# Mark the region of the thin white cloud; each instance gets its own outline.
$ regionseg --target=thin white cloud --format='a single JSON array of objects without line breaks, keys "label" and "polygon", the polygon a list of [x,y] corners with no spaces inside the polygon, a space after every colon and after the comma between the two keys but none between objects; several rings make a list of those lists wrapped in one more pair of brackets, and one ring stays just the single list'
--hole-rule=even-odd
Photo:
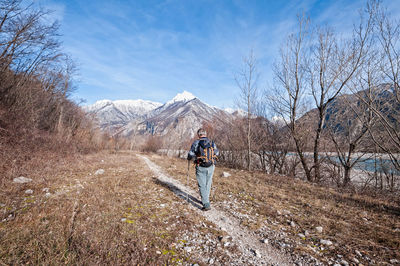
[{"label": "thin white cloud", "polygon": [[[78,58],[82,74],[82,95],[89,97],[92,102],[103,96],[100,92],[94,95],[84,91],[93,91],[95,87],[113,96],[140,98],[163,102],[172,98],[175,94],[184,90],[188,90],[200,98],[204,94],[216,95],[207,102],[212,105],[232,107],[236,89],[233,74],[242,62],[242,57],[247,55],[252,48],[260,62],[260,71],[263,75],[261,87],[272,77],[272,64],[279,52],[279,47],[290,32],[295,30],[297,13],[303,11],[311,13],[316,22],[327,22],[334,25],[339,32],[348,29],[355,18],[355,9],[364,7],[362,1],[332,1],[316,13],[313,9],[319,2],[315,0],[292,0],[283,5],[278,2],[273,5],[278,10],[265,10],[265,14],[274,15],[274,19],[260,16],[264,10],[257,10],[247,1],[235,1],[228,3],[209,1],[192,3],[195,7],[190,6],[185,2],[170,0],[151,5],[145,1],[120,2],[110,1],[77,1],[74,6],[67,4],[58,8],[63,17],[65,46],[74,58]],[[241,13],[235,13],[226,6],[233,6]],[[197,15],[198,9],[206,5],[207,8]],[[179,26],[173,23],[179,17]],[[51,7],[52,2],[47,0],[41,0],[48,3]],[[269,4],[263,4],[268,8]]]}]

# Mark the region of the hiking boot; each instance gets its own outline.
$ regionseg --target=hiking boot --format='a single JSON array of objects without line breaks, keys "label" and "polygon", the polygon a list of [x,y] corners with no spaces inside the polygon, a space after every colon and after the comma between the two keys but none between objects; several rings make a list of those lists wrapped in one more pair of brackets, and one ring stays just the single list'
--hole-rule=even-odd
[{"label": "hiking boot", "polygon": [[204,206],[200,209],[203,211],[207,211],[211,210],[211,207],[207,206],[209,207],[204,207]]}]

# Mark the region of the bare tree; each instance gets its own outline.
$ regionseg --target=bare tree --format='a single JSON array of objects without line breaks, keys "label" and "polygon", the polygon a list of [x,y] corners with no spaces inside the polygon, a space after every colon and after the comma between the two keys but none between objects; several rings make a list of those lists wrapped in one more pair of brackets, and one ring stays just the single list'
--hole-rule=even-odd
[{"label": "bare tree", "polygon": [[[321,163],[324,158],[320,155],[321,149],[321,139],[324,133],[326,121],[326,112],[328,107],[345,88],[363,64],[368,47],[372,28],[372,17],[368,17],[365,22],[362,18],[359,25],[354,31],[352,38],[348,40],[339,41],[331,28],[316,28],[313,34],[309,28],[309,20],[303,16],[299,16],[298,23],[299,27],[297,33],[289,36],[285,49],[281,50],[281,58],[275,69],[275,75],[278,87],[282,93],[278,99],[274,97],[275,106],[279,104],[276,109],[280,112],[282,117],[286,122],[296,145],[296,149],[308,181],[320,182],[321,178]],[[316,119],[316,126],[311,128],[313,141],[312,145],[313,163],[306,159],[304,152],[306,147],[306,138],[301,134],[305,129],[300,127],[298,119],[300,108],[305,106],[305,94],[310,94],[316,108],[314,112],[309,114],[310,119]]]},{"label": "bare tree", "polygon": [[298,17],[298,31],[294,34],[288,36],[285,46],[280,51],[280,57],[278,61],[274,66],[274,80],[275,87],[269,101],[272,108],[280,117],[285,123],[294,141],[296,150],[305,173],[307,180],[312,181],[311,169],[305,155],[305,151],[307,143],[308,134],[305,134],[298,119],[305,113],[307,104],[305,96],[307,89],[306,85],[307,77],[306,77],[308,66],[309,49],[307,49],[310,44],[311,33],[309,27],[309,19],[303,15]]},{"label": "bare tree", "polygon": [[73,83],[72,78],[76,72],[76,66],[69,56],[64,56],[63,65],[61,75],[63,77],[62,82],[63,80],[62,85],[60,88],[60,98],[58,106],[59,114],[56,131],[60,134],[61,133],[62,134],[64,129],[63,128],[63,122],[65,114],[65,103],[64,103],[70,93],[72,92],[73,88]]},{"label": "bare tree", "polygon": [[219,160],[227,165],[231,167],[238,168],[242,168],[245,166],[243,164],[246,160],[246,143],[242,140],[246,138],[246,119],[238,118],[232,120],[220,121],[216,120],[216,122],[212,124],[220,126],[214,128],[213,132],[215,141],[220,151]]},{"label": "bare tree", "polygon": [[400,127],[399,123],[400,119],[400,21],[391,18],[387,10],[379,6],[376,9],[376,1],[369,5],[369,10],[377,9],[375,20],[375,29],[378,41],[378,51],[380,55],[380,70],[383,76],[381,84],[387,84],[376,90],[376,93],[385,94],[386,98],[381,104],[372,109],[378,117],[378,123],[383,130],[379,131],[371,131],[371,136],[380,149],[388,155],[396,169],[400,172],[400,159],[399,155],[400,149]]},{"label": "bare tree", "polygon": [[[331,120],[327,121],[327,127],[337,155],[338,161],[333,160],[333,164],[339,164],[343,169],[343,180],[340,180],[340,176],[336,176],[338,185],[345,187],[351,182],[351,170],[365,157],[368,140],[368,131],[373,123],[374,119],[373,115],[365,105],[356,99],[347,99],[342,97],[339,102],[335,103],[336,107],[341,110],[339,121],[335,120]],[[368,93],[368,91],[362,91],[360,94]],[[344,97],[354,98],[349,95]]]},{"label": "bare tree", "polygon": [[373,17],[369,16],[365,22],[362,15],[360,23],[354,30],[353,36],[350,40],[339,42],[336,38],[331,29],[318,29],[318,41],[316,47],[312,47],[314,51],[309,71],[310,79],[310,87],[318,115],[318,123],[315,134],[313,150],[314,166],[314,180],[318,182],[321,178],[321,169],[320,142],[326,120],[326,111],[329,106],[346,87],[360,70],[365,61],[370,43],[372,28],[372,21]]},{"label": "bare tree", "polygon": [[[3,73],[10,69],[17,75],[24,77],[24,79],[18,78],[19,83],[26,81],[28,77],[32,76],[39,67],[46,65],[55,60],[60,56],[60,44],[57,38],[57,34],[58,26],[57,22],[47,24],[45,18],[50,13],[47,11],[34,9],[31,5],[22,8],[22,0],[11,0],[13,1],[2,0],[0,3],[0,70]],[[0,87],[0,97],[11,88],[10,86]]]},{"label": "bare tree", "polygon": [[248,56],[243,59],[243,65],[242,69],[238,72],[235,78],[237,85],[240,90],[240,96],[238,102],[238,106],[245,109],[247,112],[247,134],[246,138],[247,144],[247,169],[250,170],[251,166],[251,146],[252,132],[251,128],[252,118],[254,114],[257,99],[257,95],[258,91],[257,84],[259,74],[257,71],[257,61],[254,55],[253,50],[251,50]]}]

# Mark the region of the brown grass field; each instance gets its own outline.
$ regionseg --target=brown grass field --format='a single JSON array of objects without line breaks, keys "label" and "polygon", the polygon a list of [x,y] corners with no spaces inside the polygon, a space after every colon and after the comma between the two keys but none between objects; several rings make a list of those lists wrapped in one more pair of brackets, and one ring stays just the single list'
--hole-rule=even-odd
[{"label": "brown grass field", "polygon": [[[281,241],[290,243],[291,248],[287,249],[287,253],[308,254],[326,263],[330,262],[329,258],[335,258],[339,255],[352,263],[355,257],[361,264],[390,264],[390,259],[400,261],[400,201],[398,197],[371,196],[340,192],[330,188],[325,188],[296,179],[283,176],[272,176],[261,172],[229,169],[217,166],[213,182],[214,189],[212,193],[215,205],[229,212],[234,209],[236,213],[245,214],[242,223],[259,233],[260,238],[268,236],[266,232],[272,230],[276,236],[283,232],[284,237]],[[155,159],[167,169],[168,173],[186,184],[187,161],[176,159],[164,160],[160,157]],[[333,245],[325,247],[319,243],[321,239],[333,241]],[[227,171],[233,175],[226,178],[221,177],[222,171]],[[323,227],[323,232],[319,233],[314,229],[319,226]],[[238,202],[240,206],[233,207],[229,202]],[[302,238],[297,235],[303,233],[308,232],[307,236]],[[194,173],[193,166],[191,166],[191,174],[193,179]],[[195,182],[191,182],[191,187],[196,188]],[[294,227],[289,224],[293,221],[295,223]],[[359,251],[363,256],[356,255]]]},{"label": "brown grass field", "polygon": [[[133,154],[123,152],[116,154],[104,152],[92,155],[87,155],[42,171],[41,175],[37,175],[32,183],[24,184],[13,184],[9,181],[6,187],[2,189],[0,197],[1,209],[0,238],[0,264],[29,264],[33,265],[42,264],[49,265],[70,264],[97,265],[101,264],[134,265],[159,265],[185,263],[196,263],[197,259],[183,250],[186,242],[185,235],[189,237],[195,231],[200,235],[216,234],[216,230],[211,227],[200,228],[202,220],[187,209],[185,202],[181,202],[168,190],[155,183],[147,167]],[[51,196],[46,197],[42,189],[50,188]],[[93,175],[100,168],[106,170],[103,175]],[[32,195],[25,195],[25,189],[35,190]],[[214,254],[224,261],[224,254]]]},{"label": "brown grass field", "polygon": [[[155,182],[153,175],[144,163],[131,152],[102,152],[96,154],[86,155],[45,166],[30,176],[35,181],[25,184],[13,184],[12,180],[4,181],[0,196],[0,263],[5,265],[16,264],[81,264],[86,265],[111,264],[152,265],[203,264],[200,258],[193,253],[186,252],[184,246],[196,239],[218,239],[222,232],[199,216],[183,201],[177,198],[171,191]],[[267,175],[263,173],[228,169],[217,165],[212,196],[212,205],[240,218],[242,224],[255,232],[260,239],[269,238],[270,243],[279,247],[279,243],[286,243],[290,245],[280,247],[284,252],[312,256],[327,264],[339,255],[352,264],[355,258],[363,265],[373,264],[385,265],[396,259],[400,262],[400,207],[398,198],[343,193],[329,188],[325,188],[287,177]],[[150,159],[161,166],[167,174],[186,185],[187,171],[187,161],[148,153]],[[217,257],[221,265],[230,263],[228,252],[218,247],[209,251],[209,257]],[[190,171],[190,187],[196,190],[193,165]],[[330,240],[333,244],[326,247],[320,243],[321,239]],[[223,170],[233,175],[227,178],[220,177]],[[104,174],[94,175],[97,169],[104,169]],[[317,226],[323,227],[322,234],[315,231]],[[25,194],[26,189],[33,189],[33,195]],[[49,188],[50,195],[45,193],[44,188]],[[299,233],[306,234],[304,238]]]}]

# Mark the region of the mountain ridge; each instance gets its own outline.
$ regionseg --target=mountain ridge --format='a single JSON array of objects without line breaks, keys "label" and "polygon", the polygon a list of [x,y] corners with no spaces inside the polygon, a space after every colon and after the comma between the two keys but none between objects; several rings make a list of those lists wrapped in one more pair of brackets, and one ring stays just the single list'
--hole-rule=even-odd
[{"label": "mountain ridge", "polygon": [[118,100],[114,101],[106,100],[101,100],[91,105],[83,107],[85,111],[91,114],[95,117],[100,128],[105,131],[112,133],[118,132],[124,136],[149,134],[154,135],[164,135],[173,133],[188,137],[193,137],[196,130],[205,123],[209,123],[215,119],[232,119],[235,117],[240,116],[242,112],[235,110],[231,113],[220,108],[211,106],[205,103],[188,91],[183,91],[164,104],[143,100]]}]

